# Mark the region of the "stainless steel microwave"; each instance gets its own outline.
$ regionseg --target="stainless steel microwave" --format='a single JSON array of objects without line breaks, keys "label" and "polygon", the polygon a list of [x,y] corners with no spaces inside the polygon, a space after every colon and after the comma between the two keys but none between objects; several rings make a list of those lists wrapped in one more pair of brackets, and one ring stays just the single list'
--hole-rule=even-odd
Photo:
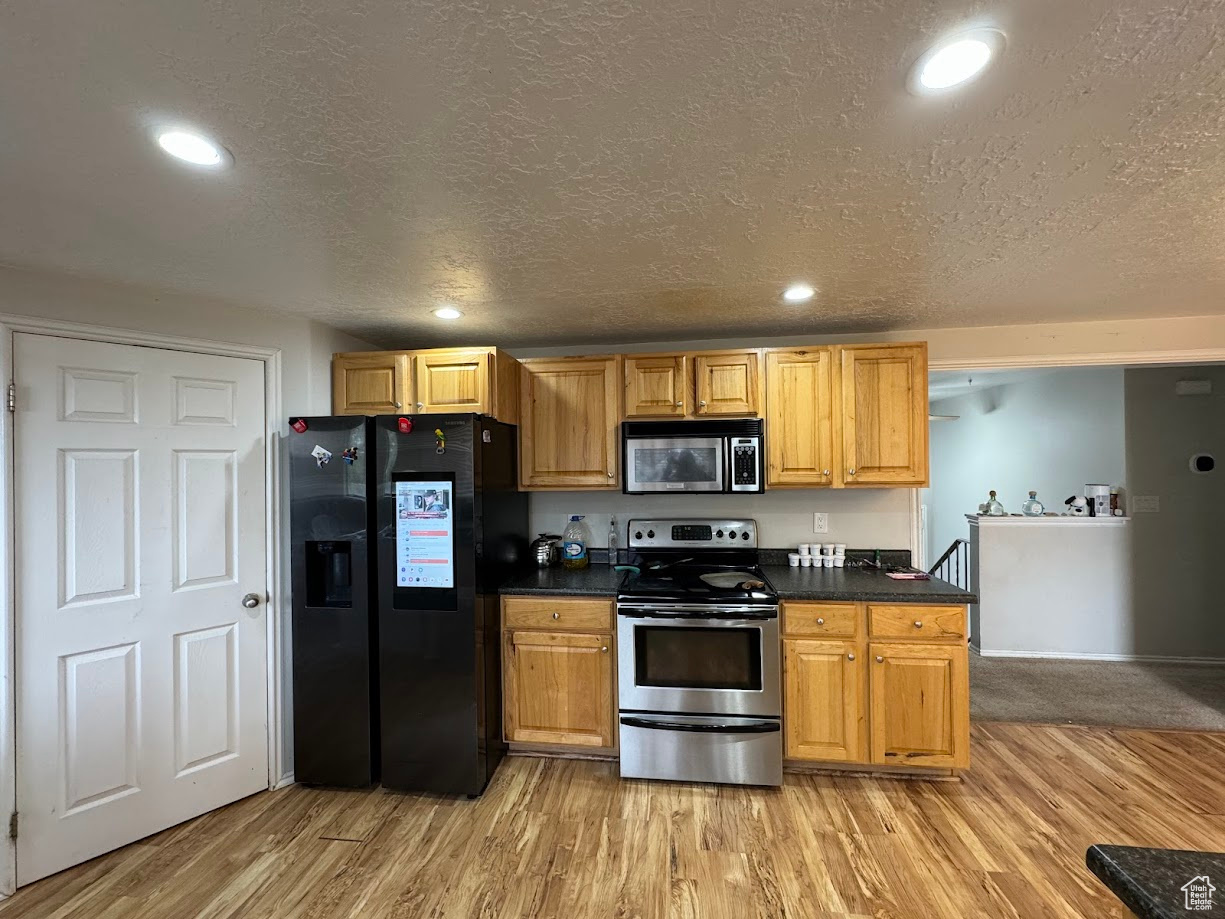
[{"label": "stainless steel microwave", "polygon": [[623,491],[628,494],[682,493],[760,493],[764,487],[763,422],[758,419],[705,421],[622,422]]}]

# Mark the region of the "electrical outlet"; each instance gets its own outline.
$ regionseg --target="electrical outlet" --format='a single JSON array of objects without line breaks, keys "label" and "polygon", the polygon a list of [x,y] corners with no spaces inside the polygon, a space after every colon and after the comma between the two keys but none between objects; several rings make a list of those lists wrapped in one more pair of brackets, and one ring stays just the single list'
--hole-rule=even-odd
[{"label": "electrical outlet", "polygon": [[825,534],[829,532],[829,518],[827,513],[819,513],[814,513],[814,528],[813,532],[817,534]]}]

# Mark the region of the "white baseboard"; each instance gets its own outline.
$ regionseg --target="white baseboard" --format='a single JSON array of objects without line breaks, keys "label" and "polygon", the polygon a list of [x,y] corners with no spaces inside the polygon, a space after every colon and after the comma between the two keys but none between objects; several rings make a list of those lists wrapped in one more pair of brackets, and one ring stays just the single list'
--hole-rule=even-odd
[{"label": "white baseboard", "polygon": [[272,790],[280,789],[295,784],[295,776],[293,772],[289,772],[282,776],[280,780],[274,785]]},{"label": "white baseboard", "polygon": [[1013,658],[1036,659],[1073,660],[1115,662],[1167,663],[1206,665],[1218,665],[1225,664],[1225,658],[1165,656],[1077,652],[994,650],[973,649],[981,656],[991,658]]}]

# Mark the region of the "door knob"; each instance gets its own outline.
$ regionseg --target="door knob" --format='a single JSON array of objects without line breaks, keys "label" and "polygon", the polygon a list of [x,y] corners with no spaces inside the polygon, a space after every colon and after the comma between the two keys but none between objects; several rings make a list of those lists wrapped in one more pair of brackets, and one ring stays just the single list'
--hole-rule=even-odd
[{"label": "door knob", "polygon": [[261,601],[259,595],[255,593],[248,593],[242,598],[241,603],[244,608],[251,609],[258,607]]}]

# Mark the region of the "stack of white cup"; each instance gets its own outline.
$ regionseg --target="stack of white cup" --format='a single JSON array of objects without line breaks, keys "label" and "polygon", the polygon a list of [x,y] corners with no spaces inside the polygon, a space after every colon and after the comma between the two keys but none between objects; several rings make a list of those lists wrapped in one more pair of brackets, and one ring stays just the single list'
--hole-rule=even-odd
[{"label": "stack of white cup", "polygon": [[788,553],[788,563],[790,567],[822,567],[826,568],[845,567],[846,544],[799,544],[796,552]]}]

